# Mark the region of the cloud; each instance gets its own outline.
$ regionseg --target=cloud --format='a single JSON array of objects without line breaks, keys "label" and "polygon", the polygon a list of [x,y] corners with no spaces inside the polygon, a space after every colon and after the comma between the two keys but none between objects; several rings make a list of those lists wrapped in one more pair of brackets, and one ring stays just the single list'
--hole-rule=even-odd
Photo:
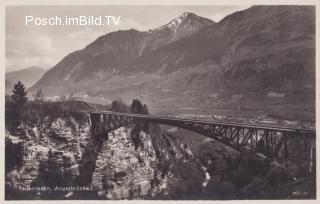
[{"label": "cloud", "polygon": [[[50,68],[60,61],[65,56],[69,53],[81,49],[99,37],[107,33],[118,30],[135,29],[142,31],[146,31],[165,24],[182,13],[182,10],[188,10],[201,16],[213,19],[217,22],[227,15],[237,11],[245,9],[250,6],[212,6],[205,7],[201,6],[197,7],[190,6],[166,7],[151,7],[147,6],[135,7],[114,7],[110,6],[102,7],[91,6],[90,8],[86,7],[66,7],[62,8],[54,7],[42,7],[37,9],[26,7],[13,7],[7,8],[6,17],[6,71],[12,71],[35,65],[47,68]],[[70,27],[66,26],[62,27],[45,27],[24,26],[24,22],[17,19],[24,19],[26,15],[30,15],[30,12],[37,16],[48,17],[58,15],[65,16],[76,15],[104,15],[108,13],[115,15],[121,15],[120,24],[116,26],[96,27]]]},{"label": "cloud", "polygon": [[56,60],[48,56],[41,57],[37,56],[29,56],[31,57],[7,58],[6,59],[6,72],[8,72],[21,69],[22,68],[24,68],[32,66],[39,66],[44,68],[48,68],[52,66],[52,65],[56,63]]},{"label": "cloud", "polygon": [[53,46],[52,40],[50,37],[46,36],[40,36],[34,39],[29,39],[23,36],[19,37],[15,36],[11,36],[6,38],[6,54],[10,55],[25,56],[35,55],[40,56],[48,56],[53,54],[57,51],[56,50]]},{"label": "cloud", "polygon": [[68,33],[66,36],[68,38],[74,40],[83,39],[81,40],[86,39],[92,40],[95,39],[100,36],[104,34],[103,33],[102,31],[95,31],[90,28],[87,27],[86,29],[75,32]]},{"label": "cloud", "polygon": [[6,49],[6,55],[5,53],[6,57],[7,57],[22,56],[23,54],[24,53],[20,50],[16,49]]},{"label": "cloud", "polygon": [[69,40],[78,42],[77,43],[77,47],[74,47],[75,50],[80,49],[81,49],[99,37],[105,34],[101,31],[94,30],[88,27],[85,27],[87,28],[74,32],[68,33],[66,36]]},{"label": "cloud", "polygon": [[[58,53],[58,49],[57,48],[61,48],[61,41],[60,44],[56,44],[56,48],[51,37],[44,35],[39,36],[11,35],[6,35],[6,71],[8,72],[31,66],[39,66],[45,68],[50,68],[54,66],[65,54],[61,56],[61,52]],[[90,43],[100,36],[104,34],[102,31],[97,31],[88,27],[75,32],[70,32],[65,35],[65,38],[72,50],[66,52],[70,52],[74,50],[78,50],[83,48]]]},{"label": "cloud", "polygon": [[219,12],[215,12],[213,13],[208,15],[209,18],[215,20],[213,21],[218,22],[227,16],[235,12],[244,10],[250,8],[248,7],[252,7],[250,5],[246,5],[244,6],[227,6],[222,9],[221,8]]},{"label": "cloud", "polygon": [[[61,44],[56,44],[56,48],[51,37],[45,35],[35,36],[30,36],[21,35],[17,36],[13,35],[6,35],[6,71],[8,72],[20,69],[31,66],[39,66],[45,68],[50,68],[54,66],[65,54],[61,56],[61,52],[58,53],[58,49],[57,48],[61,48]],[[88,27],[75,32],[70,32],[65,35],[65,38],[72,50],[66,52],[68,52],[84,48],[88,44],[100,36],[104,34],[102,31],[97,31]]]},{"label": "cloud", "polygon": [[121,20],[119,25],[121,26],[125,26],[130,29],[133,28],[131,29],[136,29],[140,31],[145,31],[149,29],[150,29],[150,27],[146,27],[146,26],[140,23],[134,19],[132,18],[128,18],[126,19],[122,21]]},{"label": "cloud", "polygon": [[56,49],[54,48],[52,43],[52,39],[47,36],[40,36],[33,42],[31,46],[31,50],[34,55],[43,56],[48,56],[55,53]]},{"label": "cloud", "polygon": [[40,66],[45,68],[50,67],[56,63],[56,59],[54,59],[55,54],[56,50],[53,46],[52,39],[47,36],[40,36],[33,39],[29,39],[24,36],[6,36],[6,71],[11,71],[31,66]]}]

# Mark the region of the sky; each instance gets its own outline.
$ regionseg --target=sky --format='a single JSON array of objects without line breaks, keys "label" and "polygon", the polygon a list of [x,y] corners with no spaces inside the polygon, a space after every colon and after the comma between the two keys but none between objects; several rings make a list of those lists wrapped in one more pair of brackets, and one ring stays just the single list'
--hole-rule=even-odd
[{"label": "sky", "polygon": [[[145,31],[159,27],[171,21],[185,12],[191,12],[203,17],[208,18],[216,22],[218,22],[226,16],[232,13],[249,8],[251,6],[108,6],[103,6],[6,6],[6,73],[26,68],[32,66],[39,66],[46,69],[50,69],[68,54],[74,51],[82,49],[97,38],[108,33],[119,30],[136,29],[141,31]],[[92,16],[96,17],[101,16],[121,16],[118,25],[100,26],[55,26],[45,25],[39,26],[35,25],[30,21],[26,27],[26,16],[31,16],[34,18],[52,18],[56,16],[63,18],[66,16],[70,17],[85,16]]]}]

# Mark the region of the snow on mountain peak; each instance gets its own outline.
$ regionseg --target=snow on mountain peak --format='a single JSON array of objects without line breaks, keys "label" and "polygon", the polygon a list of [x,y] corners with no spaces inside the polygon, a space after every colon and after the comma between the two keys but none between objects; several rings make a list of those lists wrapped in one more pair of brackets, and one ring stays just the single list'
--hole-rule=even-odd
[{"label": "snow on mountain peak", "polygon": [[154,32],[165,29],[169,29],[175,32],[177,32],[177,30],[180,26],[182,24],[188,24],[188,26],[194,26],[198,27],[210,25],[215,22],[210,20],[199,16],[193,13],[189,12],[186,12],[175,18],[168,23],[156,29],[148,31],[150,32]]},{"label": "snow on mountain peak", "polygon": [[172,29],[173,29],[177,28],[187,17],[189,15],[193,13],[186,12],[184,13],[178,17],[174,19],[164,26],[171,28]]}]

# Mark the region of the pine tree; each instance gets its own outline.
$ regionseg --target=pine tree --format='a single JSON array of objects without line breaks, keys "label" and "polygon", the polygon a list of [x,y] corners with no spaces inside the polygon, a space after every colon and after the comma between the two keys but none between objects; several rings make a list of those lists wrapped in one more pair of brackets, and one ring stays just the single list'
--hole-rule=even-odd
[{"label": "pine tree", "polygon": [[143,112],[143,107],[141,101],[137,99],[133,99],[131,106],[131,113],[138,114],[142,114]]},{"label": "pine tree", "polygon": [[21,106],[25,103],[26,103],[28,99],[27,96],[27,92],[25,90],[25,86],[20,82],[22,81],[18,81],[14,86],[11,97],[16,104],[20,106]]},{"label": "pine tree", "polygon": [[142,110],[142,114],[149,115],[149,111],[147,106],[148,105],[144,104]]},{"label": "pine tree", "polygon": [[121,108],[120,110],[120,105],[118,101],[117,102],[116,100],[112,102],[112,111],[116,112],[120,112]]}]

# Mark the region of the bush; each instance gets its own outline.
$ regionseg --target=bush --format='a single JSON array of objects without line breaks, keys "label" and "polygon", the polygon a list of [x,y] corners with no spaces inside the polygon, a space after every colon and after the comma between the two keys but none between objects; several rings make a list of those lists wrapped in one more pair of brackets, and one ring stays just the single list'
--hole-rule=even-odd
[{"label": "bush", "polygon": [[112,111],[117,112],[124,112],[122,113],[130,112],[130,109],[128,105],[124,103],[121,99],[119,99],[112,102]]}]

